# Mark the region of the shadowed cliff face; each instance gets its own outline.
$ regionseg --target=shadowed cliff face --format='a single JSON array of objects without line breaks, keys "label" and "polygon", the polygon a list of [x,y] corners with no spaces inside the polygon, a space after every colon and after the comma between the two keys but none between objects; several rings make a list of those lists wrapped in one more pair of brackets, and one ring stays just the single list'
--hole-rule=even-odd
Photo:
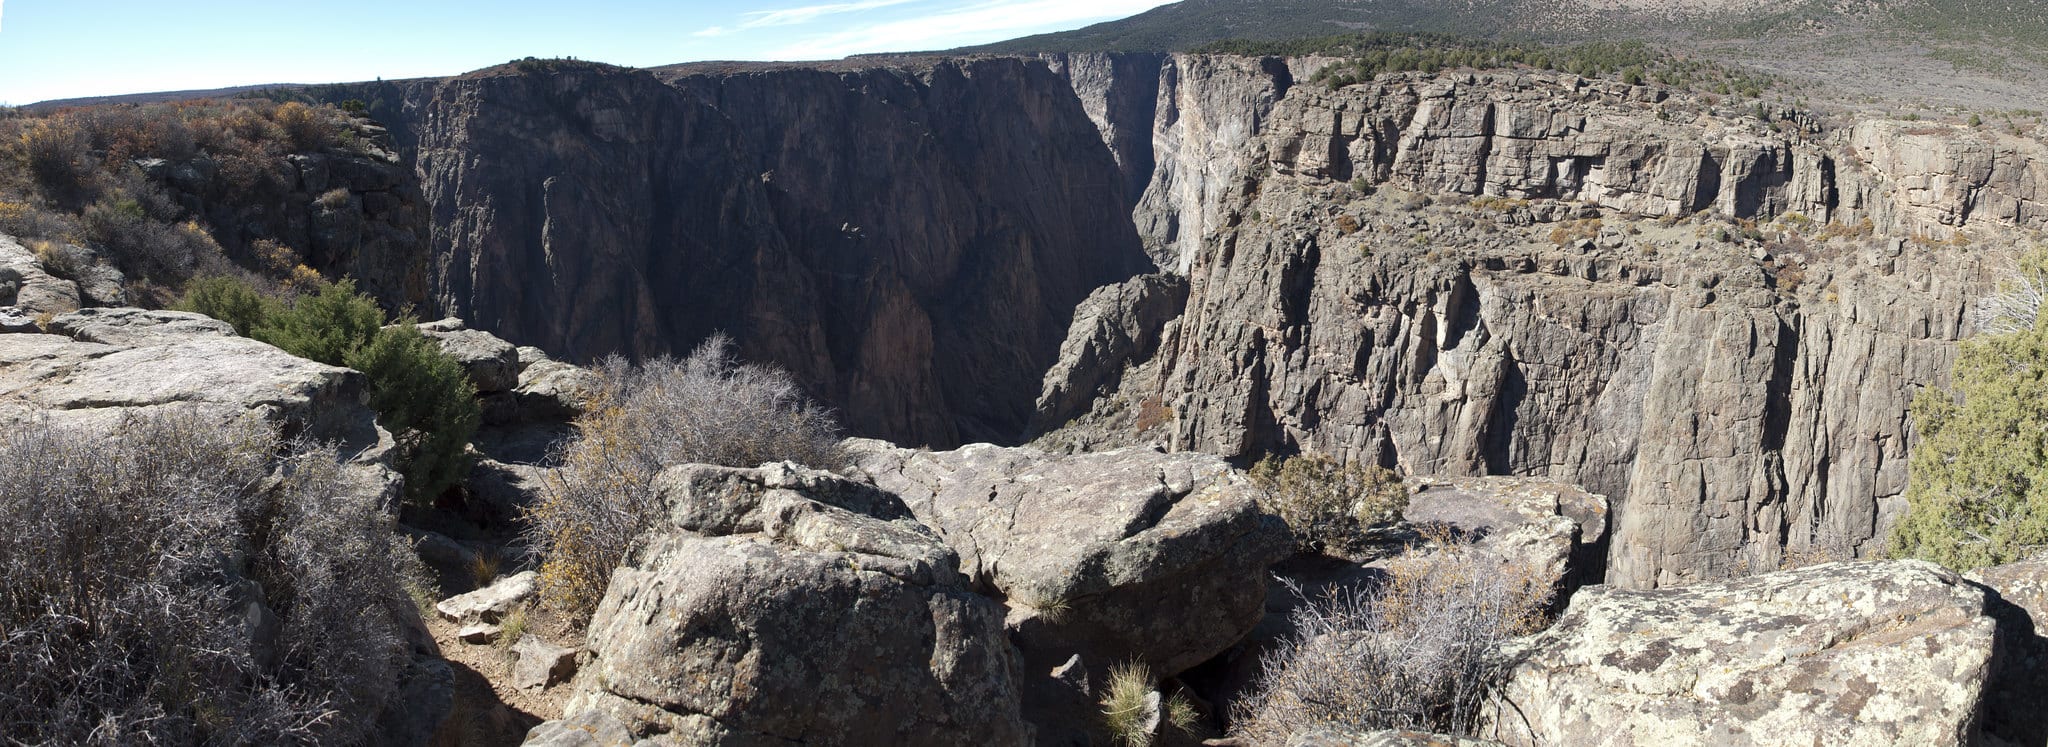
[{"label": "shadowed cliff face", "polygon": [[[1616,514],[1606,580],[1630,586],[1670,585],[1777,567],[1788,555],[1874,555],[1902,507],[1912,427],[1906,411],[1915,390],[1944,383],[1973,300],[1985,292],[2014,252],[2048,226],[2036,186],[2048,182],[2048,150],[2038,140],[1952,125],[1874,121],[1834,130],[1776,127],[1655,88],[1532,73],[1403,75],[1335,90],[1302,83],[1317,61],[1185,56],[1157,58],[1153,104],[1114,100],[1136,84],[1080,91],[1104,112],[1151,112],[1150,139],[1105,136],[1117,149],[1149,148],[1154,165],[1133,217],[1150,253],[1182,278],[1133,280],[1090,298],[1045,386],[1038,417],[1051,445],[1099,449],[1127,443],[1138,428],[1170,446],[1244,458],[1305,449],[1384,463],[1414,474],[1550,476],[1612,496]],[[1131,60],[1068,55],[1067,69],[1131,67]],[[1122,120],[1104,132],[1129,133],[1138,125]]]},{"label": "shadowed cliff face", "polygon": [[418,168],[434,217],[438,304],[480,328],[583,361],[615,352],[637,357],[684,352],[717,329],[734,335],[748,358],[785,365],[821,398],[841,408],[853,432],[940,447],[970,440],[1015,441],[1029,420],[1041,373],[1054,359],[1072,309],[1090,290],[1149,268],[1128,218],[1121,174],[1070,89],[1044,67],[1015,59],[936,64],[920,70],[771,70],[685,75],[667,83],[646,72],[591,67],[529,75],[507,66],[454,79],[438,87],[418,123]]}]

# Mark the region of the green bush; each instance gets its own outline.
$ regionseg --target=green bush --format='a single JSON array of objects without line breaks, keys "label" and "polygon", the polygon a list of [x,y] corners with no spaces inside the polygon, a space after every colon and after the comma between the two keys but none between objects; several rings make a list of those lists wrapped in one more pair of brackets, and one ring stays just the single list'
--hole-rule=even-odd
[{"label": "green bush", "polygon": [[2000,316],[1979,320],[1986,332],[1961,343],[1950,390],[1924,389],[1912,404],[1912,416],[1922,439],[1911,455],[1907,513],[1892,530],[1890,551],[1894,556],[1925,559],[1961,570],[2015,561],[2048,547],[2048,384],[2048,325],[2040,324],[2038,312],[2048,278],[2048,253],[2036,249],[2025,259],[2018,279],[2007,283],[1983,308]]},{"label": "green bush", "polygon": [[352,280],[344,280],[333,283],[322,283],[316,292],[301,295],[289,308],[281,310],[255,329],[256,337],[295,355],[330,365],[343,366],[352,351],[370,342],[382,326],[386,316],[373,299],[356,292]]},{"label": "green bush", "polygon": [[1400,521],[1408,500],[1408,490],[1393,472],[1377,465],[1349,464],[1318,454],[1304,454],[1284,459],[1268,458],[1254,467],[1249,475],[1261,492],[1261,506],[1283,520],[1294,533],[1302,550],[1310,552],[1347,552],[1359,550],[1368,544],[1368,529]]},{"label": "green bush", "polygon": [[411,319],[403,319],[396,325],[379,331],[369,342],[348,353],[345,364],[364,373],[372,383],[371,406],[380,413],[382,422],[399,440],[401,470],[405,477],[408,493],[415,501],[426,501],[462,480],[470,466],[465,447],[477,428],[480,413],[474,386],[459,364],[419,331]]},{"label": "green bush", "polygon": [[177,308],[202,313],[233,324],[238,331],[303,358],[362,371],[371,385],[371,405],[398,443],[398,467],[405,477],[408,498],[421,505],[463,479],[470,465],[465,447],[475,431],[481,414],[474,386],[460,365],[421,333],[409,318],[385,328],[386,316],[373,299],[355,291],[352,281],[322,283],[287,306],[262,296],[250,283],[234,277],[213,277],[192,281]]},{"label": "green bush", "polygon": [[261,294],[247,281],[235,276],[213,276],[194,279],[186,285],[184,295],[173,308],[177,310],[199,313],[231,324],[239,335],[252,338],[256,328],[281,310],[282,306],[274,300]]}]

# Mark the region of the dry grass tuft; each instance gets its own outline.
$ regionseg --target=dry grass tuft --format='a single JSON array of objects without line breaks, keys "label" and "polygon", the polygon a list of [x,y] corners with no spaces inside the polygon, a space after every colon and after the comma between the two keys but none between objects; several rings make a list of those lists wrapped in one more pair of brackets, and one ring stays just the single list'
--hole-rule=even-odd
[{"label": "dry grass tuft", "polygon": [[1392,562],[1384,585],[1362,593],[1340,593],[1304,606],[1293,618],[1297,633],[1265,657],[1254,695],[1235,705],[1234,734],[1254,744],[1284,744],[1295,732],[1323,726],[1352,730],[1404,729],[1453,734],[1472,734],[1481,705],[1512,665],[1498,651],[1504,641],[1541,630],[1552,591],[1546,579],[1534,568],[1502,561],[1464,545],[1448,542]]}]

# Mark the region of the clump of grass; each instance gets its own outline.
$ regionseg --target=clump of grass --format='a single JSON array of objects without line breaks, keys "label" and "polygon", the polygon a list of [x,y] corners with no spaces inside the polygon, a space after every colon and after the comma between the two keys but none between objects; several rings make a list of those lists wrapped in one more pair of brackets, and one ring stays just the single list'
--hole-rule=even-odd
[{"label": "clump of grass", "polygon": [[502,649],[510,649],[530,628],[526,606],[522,604],[512,608],[499,622],[500,634],[495,645]]}]

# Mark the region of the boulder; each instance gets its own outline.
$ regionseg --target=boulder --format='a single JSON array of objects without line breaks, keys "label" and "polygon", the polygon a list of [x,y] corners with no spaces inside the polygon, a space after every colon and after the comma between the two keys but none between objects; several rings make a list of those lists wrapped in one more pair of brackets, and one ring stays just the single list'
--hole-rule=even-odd
[{"label": "boulder", "polygon": [[1437,526],[1447,528],[1454,537],[1471,540],[1481,552],[1536,568],[1541,577],[1550,578],[1562,594],[1567,594],[1580,583],[1597,583],[1602,573],[1601,562],[1608,525],[1609,499],[1571,484],[1538,478],[1496,477],[1418,477],[1407,481],[1412,494],[1403,521],[1416,529]]},{"label": "boulder", "polygon": [[36,315],[17,306],[5,306],[0,308],[0,333],[37,333],[43,331],[36,323]]},{"label": "boulder", "polygon": [[44,313],[57,314],[78,310],[81,303],[80,291],[76,282],[56,277],[47,272],[34,252],[14,237],[0,234],[0,305],[15,305],[31,316]]},{"label": "boulder", "polygon": [[1481,739],[1403,730],[1386,730],[1357,732],[1330,728],[1315,728],[1298,733],[1288,740],[1285,747],[1500,747],[1499,743]]},{"label": "boulder", "polygon": [[[286,436],[304,435],[336,443],[359,464],[381,464],[391,446],[391,437],[376,425],[375,413],[363,405],[366,383],[358,372],[298,358],[267,344],[235,336],[226,324],[197,314],[134,309],[87,309],[54,317],[49,326],[56,334],[14,334],[0,348],[0,406],[0,420],[31,415],[89,421],[113,427],[125,412],[163,408],[198,410],[226,419],[254,415],[281,424]],[[393,475],[365,476],[366,489],[387,489]]]},{"label": "boulder", "polygon": [[496,579],[486,587],[443,600],[435,605],[436,612],[447,621],[458,623],[497,623],[517,605],[534,596],[538,590],[538,574],[533,571],[525,571]]},{"label": "boulder", "polygon": [[1496,732],[1488,735],[1512,745],[1962,744],[1973,739],[1995,651],[1996,628],[1983,591],[1950,571],[1919,561],[1822,564],[1727,582],[1653,591],[1594,586],[1579,593],[1551,630],[1511,643],[1506,653],[1519,660],[1488,716]]},{"label": "boulder", "polygon": [[419,325],[421,332],[439,345],[441,351],[453,357],[469,375],[480,394],[513,390],[519,383],[520,365],[516,347],[510,343],[489,333],[461,328],[461,320],[443,320]]},{"label": "boulder", "polygon": [[531,730],[521,744],[525,747],[628,747],[637,741],[619,720],[601,711],[583,712],[561,720],[545,722]]},{"label": "boulder", "polygon": [[595,373],[582,367],[541,357],[529,363],[524,351],[533,348],[522,348],[522,369],[513,393],[522,420],[570,420],[582,412],[596,388]]},{"label": "boulder", "polygon": [[631,736],[661,743],[977,744],[1018,745],[1032,740],[1019,714],[1018,663],[1004,635],[1000,607],[966,590],[956,554],[915,521],[896,496],[826,473],[778,463],[751,470],[693,465],[668,469],[656,482],[668,519],[639,542],[615,574],[588,628],[589,660],[578,674],[566,714],[572,720],[597,710],[621,721]]},{"label": "boulder", "polygon": [[1285,553],[1290,543],[1284,525],[1257,507],[1249,480],[1216,456],[1140,449],[1058,456],[1032,449],[975,444],[944,453],[902,449],[872,440],[850,440],[847,445],[860,471],[881,488],[899,494],[912,512],[960,554],[963,570],[977,587],[1007,600],[1008,622],[1032,672],[1047,672],[1077,653],[1094,668],[1136,659],[1164,677],[1176,674],[1219,653],[1250,631],[1260,618],[1266,587],[1266,568]]},{"label": "boulder", "polygon": [[512,652],[517,658],[513,668],[513,681],[516,686],[524,689],[537,690],[568,680],[576,670],[576,649],[554,645],[535,635],[522,635],[513,646]]},{"label": "boulder", "polygon": [[2048,560],[2037,559],[1970,571],[1965,577],[1985,588],[1992,596],[1992,614],[2000,623],[2000,655],[1990,677],[1984,732],[1992,741],[2021,745],[2048,745]]}]

